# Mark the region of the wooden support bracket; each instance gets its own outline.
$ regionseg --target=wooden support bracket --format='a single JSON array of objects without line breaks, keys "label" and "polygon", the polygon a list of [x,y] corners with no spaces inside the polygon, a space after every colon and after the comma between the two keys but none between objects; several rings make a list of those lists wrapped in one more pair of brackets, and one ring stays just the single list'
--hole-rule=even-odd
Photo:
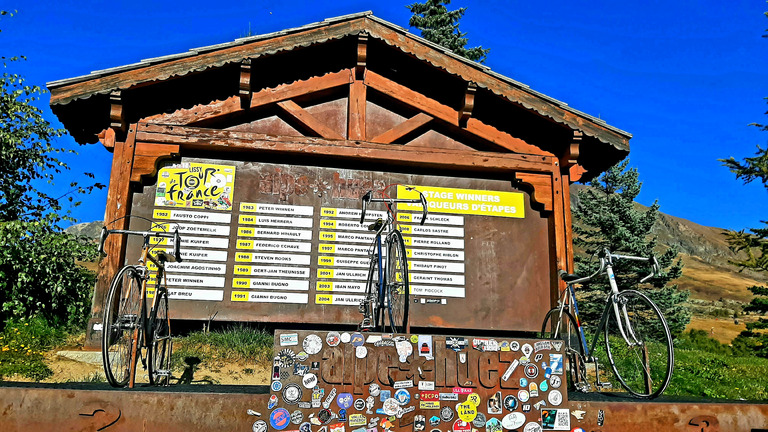
[{"label": "wooden support bracket", "polygon": [[252,91],[251,84],[251,59],[244,59],[241,63],[240,71],[239,90],[240,108],[246,110],[250,108]]},{"label": "wooden support bracket", "polygon": [[366,32],[362,32],[358,35],[357,54],[357,60],[355,70],[355,80],[362,80],[364,76],[365,70],[367,66],[367,45],[369,36]]},{"label": "wooden support bracket", "polygon": [[565,152],[560,159],[561,169],[568,170],[567,172],[570,182],[575,182],[579,180],[586,171],[578,162],[583,135],[582,131],[575,130],[573,133],[573,140],[568,146]]},{"label": "wooden support bracket", "polygon": [[120,132],[120,138],[122,138],[127,130],[127,125],[124,114],[122,97],[120,89],[110,92],[110,127]]},{"label": "wooden support bracket", "polygon": [[459,120],[458,118],[459,127],[465,128],[470,117],[471,117],[474,106],[475,94],[477,89],[477,85],[473,82],[468,82],[464,97],[464,102],[462,107],[459,112]]},{"label": "wooden support bracket", "polygon": [[552,175],[548,173],[536,173],[518,172],[514,174],[516,180],[534,189],[531,195],[531,200],[542,205],[544,210],[549,211],[554,210],[553,183]]}]

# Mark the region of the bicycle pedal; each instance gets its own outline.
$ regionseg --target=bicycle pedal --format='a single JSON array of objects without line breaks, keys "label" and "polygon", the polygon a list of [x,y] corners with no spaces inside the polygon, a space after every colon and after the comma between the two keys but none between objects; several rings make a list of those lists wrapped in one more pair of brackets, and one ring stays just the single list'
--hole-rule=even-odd
[{"label": "bicycle pedal", "polygon": [[609,390],[613,388],[612,383],[608,382],[598,382],[600,383],[596,383],[596,384],[599,388]]}]

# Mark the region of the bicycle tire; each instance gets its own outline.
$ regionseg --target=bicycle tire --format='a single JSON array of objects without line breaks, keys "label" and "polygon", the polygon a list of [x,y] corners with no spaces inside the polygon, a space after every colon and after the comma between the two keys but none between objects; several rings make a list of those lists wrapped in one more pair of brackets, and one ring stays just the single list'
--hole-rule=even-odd
[{"label": "bicycle tire", "polygon": [[172,347],[170,324],[168,313],[168,298],[167,289],[162,289],[156,289],[156,293],[157,297],[154,303],[155,305],[150,314],[150,322],[149,331],[151,335],[150,344],[147,355],[147,359],[150,385],[168,385],[170,376],[170,366]]},{"label": "bicycle tire", "polygon": [[377,287],[378,283],[378,255],[374,253],[371,257],[366,285],[365,293],[360,305],[360,311],[363,316],[363,319],[359,327],[364,330],[369,330],[380,331],[378,319],[378,291]]},{"label": "bicycle tire", "polygon": [[131,352],[134,339],[134,331],[139,331],[138,340],[140,344],[142,330],[141,315],[143,314],[141,302],[141,282],[135,266],[125,266],[117,274],[113,280],[105,301],[102,334],[102,356],[105,375],[110,385],[114,387],[125,387],[128,383],[134,367],[131,360]]},{"label": "bicycle tire", "polygon": [[409,284],[408,265],[405,246],[401,233],[395,229],[390,235],[388,239],[388,250],[386,268],[387,307],[390,326],[392,333],[402,333],[407,329],[409,308]]},{"label": "bicycle tire", "polygon": [[[670,330],[663,315],[657,306],[643,293],[633,290],[626,290],[616,295],[615,300],[620,307],[623,329],[627,332],[626,324],[628,320],[634,337],[627,335],[636,345],[628,345],[621,335],[613,310],[608,310],[608,317],[604,331],[607,355],[612,368],[620,384],[635,397],[644,398],[655,398],[665,390],[670,381],[674,366],[674,354]],[[646,377],[650,378],[649,386]],[[610,302],[607,307],[612,307]]]},{"label": "bicycle tire", "polygon": [[[574,316],[564,309],[561,317],[559,308],[553,308],[547,314],[542,325],[542,329],[540,337],[544,339],[558,339],[564,342],[563,350],[565,359],[568,363],[563,365],[564,369],[569,371],[568,389],[572,389],[576,388],[576,382],[582,382],[587,383],[586,367],[584,353],[584,347]],[[558,320],[561,324],[557,329]]]}]

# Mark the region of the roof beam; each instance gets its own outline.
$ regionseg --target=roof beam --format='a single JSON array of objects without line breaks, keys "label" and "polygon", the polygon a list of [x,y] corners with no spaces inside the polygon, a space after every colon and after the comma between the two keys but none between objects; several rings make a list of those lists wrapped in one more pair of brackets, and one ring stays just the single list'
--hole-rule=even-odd
[{"label": "roof beam", "polygon": [[291,100],[287,100],[276,103],[281,109],[304,127],[323,138],[330,139],[344,140],[345,138],[330,128],[310,113]]},{"label": "roof beam", "polygon": [[[453,109],[372,71],[367,70],[365,80],[366,85],[384,94],[422,111],[454,126],[459,127],[459,112]],[[538,147],[527,143],[523,139],[516,138],[491,126],[485,124],[474,118],[469,118],[466,125],[463,129],[508,150],[517,153],[550,156],[554,156],[549,152],[545,151]]]},{"label": "roof beam", "polygon": [[423,113],[418,114],[375,137],[371,139],[372,142],[389,144],[421,127],[425,125],[434,119],[433,117]]}]

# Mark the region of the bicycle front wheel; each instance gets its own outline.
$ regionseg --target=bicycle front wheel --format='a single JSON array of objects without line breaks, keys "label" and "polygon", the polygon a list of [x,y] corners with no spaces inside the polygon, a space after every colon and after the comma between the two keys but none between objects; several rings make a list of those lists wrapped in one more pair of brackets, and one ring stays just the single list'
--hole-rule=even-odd
[{"label": "bicycle front wheel", "polygon": [[567,310],[563,310],[561,315],[559,307],[549,310],[542,326],[541,338],[546,339],[558,339],[563,341],[564,356],[567,363],[564,367],[569,371],[570,379],[568,387],[570,389],[576,388],[576,383],[587,383],[585,362],[584,355],[584,348],[579,331],[574,318]]},{"label": "bicycle front wheel", "polygon": [[387,307],[391,331],[394,333],[403,333],[407,329],[409,306],[409,291],[408,268],[405,245],[401,233],[395,229],[390,235],[388,239],[388,250],[386,266],[386,285]]},{"label": "bicycle front wheel", "polygon": [[168,315],[168,297],[167,290],[163,289],[156,289],[155,295],[157,295],[154,307],[150,315],[150,331],[152,336],[148,353],[149,376],[150,384],[157,385],[168,385],[170,380],[170,365],[172,346],[170,327],[170,323]]},{"label": "bicycle front wheel", "polygon": [[674,366],[674,355],[670,330],[659,308],[643,293],[633,290],[626,290],[615,296],[613,300],[620,310],[617,318],[613,305],[609,303],[608,319],[604,330],[608,359],[619,383],[632,395],[643,398],[654,398],[661,394],[669,384]]},{"label": "bicycle front wheel", "polygon": [[121,269],[113,280],[105,302],[102,335],[102,353],[105,375],[109,384],[115,387],[124,387],[128,384],[132,371],[131,351],[134,339],[134,332],[139,332],[137,340],[141,341],[141,281],[135,267],[127,266]]}]

